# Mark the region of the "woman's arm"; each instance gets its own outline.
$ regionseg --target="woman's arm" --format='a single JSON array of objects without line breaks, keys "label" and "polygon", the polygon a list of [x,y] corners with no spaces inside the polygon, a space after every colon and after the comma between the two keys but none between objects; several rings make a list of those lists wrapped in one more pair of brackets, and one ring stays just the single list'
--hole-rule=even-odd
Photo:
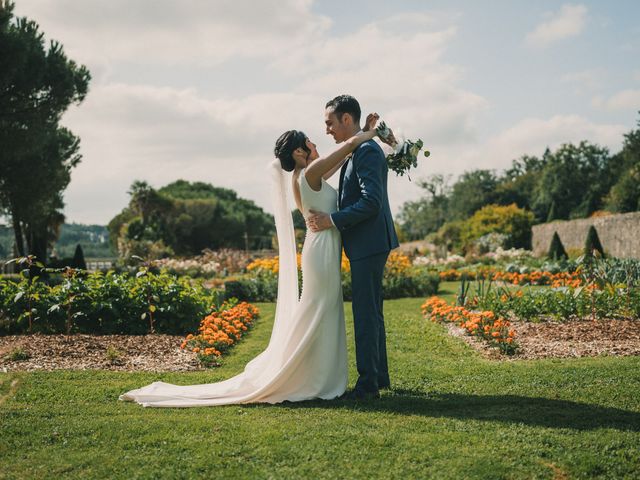
[{"label": "woman's arm", "polygon": [[[304,172],[305,177],[310,186],[315,190],[321,189],[321,181],[324,175],[336,170],[342,163],[347,155],[353,152],[359,146],[366,141],[370,140],[377,135],[375,129],[370,128],[365,132],[351,137],[347,140],[336,150],[326,157],[322,157],[314,161]],[[366,120],[371,120],[374,126],[378,116],[369,115]]]},{"label": "woman's arm", "polygon": [[327,180],[333,176],[342,166],[346,161],[348,157],[345,157],[334,167],[322,176],[326,180]]}]

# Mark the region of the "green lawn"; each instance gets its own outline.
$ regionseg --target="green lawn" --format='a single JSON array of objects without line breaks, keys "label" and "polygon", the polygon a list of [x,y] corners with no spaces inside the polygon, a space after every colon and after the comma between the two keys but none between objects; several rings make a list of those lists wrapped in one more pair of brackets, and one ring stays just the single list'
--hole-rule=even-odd
[{"label": "green lawn", "polygon": [[[181,384],[214,382],[240,372],[247,361],[263,349],[269,338],[274,305],[261,305],[264,315],[248,338],[236,347],[220,368],[207,372],[153,374],[149,373],[75,372],[0,374],[0,478],[373,478],[639,478],[640,470],[640,358],[602,358],[565,360],[499,362],[482,359],[461,341],[446,335],[442,327],[423,320],[418,312],[422,299],[385,301],[392,385],[381,400],[356,404],[343,401],[316,401],[297,404],[158,409],[117,401],[119,394],[157,380]],[[350,306],[346,307],[349,338],[351,334]],[[446,284],[442,288],[452,294],[456,284]],[[350,381],[355,381],[355,368],[352,364]]]}]

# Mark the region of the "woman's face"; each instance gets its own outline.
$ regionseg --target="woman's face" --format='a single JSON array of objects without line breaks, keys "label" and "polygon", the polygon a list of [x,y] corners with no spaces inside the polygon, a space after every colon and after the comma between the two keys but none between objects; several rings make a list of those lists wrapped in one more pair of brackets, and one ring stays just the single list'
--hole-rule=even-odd
[{"label": "woman's face", "polygon": [[307,154],[307,153],[303,148],[299,148],[294,151],[294,159],[299,169],[300,168],[305,168],[320,156],[317,151],[316,145],[307,138],[305,141],[306,143],[306,147],[311,152]]},{"label": "woman's face", "polygon": [[306,141],[306,145],[307,147],[310,151],[308,158],[308,164],[320,157],[319,156],[316,145],[307,138]]}]

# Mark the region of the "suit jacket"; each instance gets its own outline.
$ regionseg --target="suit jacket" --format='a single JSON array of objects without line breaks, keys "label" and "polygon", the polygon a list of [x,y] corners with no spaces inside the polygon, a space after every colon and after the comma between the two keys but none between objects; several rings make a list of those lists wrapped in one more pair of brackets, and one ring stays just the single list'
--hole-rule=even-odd
[{"label": "suit jacket", "polygon": [[360,145],[354,152],[351,159],[344,164],[340,172],[339,201],[339,210],[331,215],[333,222],[341,233],[345,253],[350,260],[356,260],[394,249],[399,246],[388,201],[387,186],[388,168],[385,156],[379,145],[375,141],[371,140]]}]

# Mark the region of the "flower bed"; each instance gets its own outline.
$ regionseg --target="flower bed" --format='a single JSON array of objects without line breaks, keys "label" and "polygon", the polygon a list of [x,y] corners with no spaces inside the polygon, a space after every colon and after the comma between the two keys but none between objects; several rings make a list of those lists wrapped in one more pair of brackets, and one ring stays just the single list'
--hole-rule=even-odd
[{"label": "flower bed", "polygon": [[503,353],[512,354],[516,352],[515,331],[510,328],[510,322],[491,311],[472,311],[460,306],[452,306],[439,297],[434,296],[425,301],[421,308],[424,318],[428,317],[435,322],[452,322],[465,329],[467,334],[479,337],[496,347]]},{"label": "flower bed", "polygon": [[579,272],[562,272],[554,273],[547,271],[535,271],[522,273],[518,272],[511,272],[499,270],[489,267],[472,270],[463,270],[451,269],[439,272],[439,278],[443,281],[457,281],[465,278],[469,280],[486,280],[499,281],[515,285],[531,285],[559,287],[564,286],[577,287],[582,284]]},{"label": "flower bed", "polygon": [[23,270],[18,282],[0,280],[0,334],[33,333],[45,333],[139,334],[152,333],[183,334],[193,330],[203,316],[207,314],[218,301],[217,293],[209,291],[198,284],[193,284],[188,277],[177,277],[166,272],[155,274],[142,267],[135,275],[97,272],[91,273],[67,268],[63,274],[62,283],[53,286],[37,279],[29,280],[27,270]]},{"label": "flower bed", "polygon": [[248,303],[225,302],[202,320],[197,335],[189,334],[181,345],[181,349],[188,349],[197,354],[200,362],[206,366],[218,365],[219,358],[230,348],[241,339],[244,333],[248,331],[259,316],[258,308]]},{"label": "flower bed", "polygon": [[473,296],[470,303],[480,308],[492,311],[499,315],[511,317],[527,321],[534,321],[550,318],[564,321],[585,318],[597,319],[601,318],[612,319],[635,319],[640,318],[640,289],[636,288],[629,289],[621,286],[611,286],[601,289],[595,285],[591,284],[584,287],[575,288],[567,287],[552,289],[548,288],[535,290],[526,288],[515,292],[505,289],[497,289],[489,291],[482,295]]},{"label": "flower bed", "polygon": [[226,276],[243,272],[251,262],[252,254],[243,251],[230,249],[211,250],[205,249],[201,255],[189,258],[180,259],[178,258],[166,258],[153,261],[155,267],[166,269],[171,273],[182,275],[187,275],[191,277],[201,277],[210,278],[218,276]]},{"label": "flower bed", "polygon": [[[383,279],[383,294],[385,299],[413,297],[421,297],[436,294],[440,281],[437,274],[428,271],[420,267],[413,266],[409,257],[403,253],[392,251],[388,258]],[[257,259],[246,267],[249,273],[245,276],[231,279],[225,283],[225,298],[235,297],[242,300],[253,301],[275,301],[277,294],[278,256],[274,257]],[[350,265],[348,259],[343,253],[341,263],[343,293],[345,301],[352,300]],[[301,257],[298,254],[298,266],[300,269]]]}]

